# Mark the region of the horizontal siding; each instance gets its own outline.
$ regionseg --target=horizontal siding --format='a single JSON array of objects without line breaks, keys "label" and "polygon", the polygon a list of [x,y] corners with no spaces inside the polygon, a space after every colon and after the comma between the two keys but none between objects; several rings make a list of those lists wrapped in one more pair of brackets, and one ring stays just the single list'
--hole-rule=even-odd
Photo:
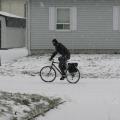
[{"label": "horizontal siding", "polygon": [[21,28],[6,27],[6,37],[4,38],[7,38],[3,41],[2,45],[3,43],[3,48],[14,48],[25,47],[25,29]]},{"label": "horizontal siding", "polygon": [[[120,1],[114,0],[44,0],[44,5],[46,6],[42,7],[40,5],[40,1],[42,0],[31,0],[31,49],[48,49],[52,48],[51,39],[56,38],[61,42],[65,44],[69,49],[119,49],[120,47],[120,32],[116,31],[113,31],[113,6],[116,5],[120,5]],[[52,6],[61,7],[69,7],[76,6],[77,8],[77,31],[66,32],[50,31],[49,28],[49,7],[54,7]]]}]

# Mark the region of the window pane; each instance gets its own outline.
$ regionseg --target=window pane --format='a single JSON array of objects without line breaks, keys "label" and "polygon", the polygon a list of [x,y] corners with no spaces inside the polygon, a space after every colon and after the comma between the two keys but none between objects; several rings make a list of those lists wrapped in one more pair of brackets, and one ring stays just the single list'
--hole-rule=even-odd
[{"label": "window pane", "polygon": [[56,29],[63,30],[64,29],[65,30],[69,30],[70,28],[70,24],[57,24],[56,27]]},{"label": "window pane", "polygon": [[57,23],[70,23],[70,9],[68,8],[58,8],[57,11]]},{"label": "window pane", "polygon": [[56,28],[59,29],[63,29],[63,24],[57,24]]},{"label": "window pane", "polygon": [[70,24],[64,24],[64,29],[70,29]]}]

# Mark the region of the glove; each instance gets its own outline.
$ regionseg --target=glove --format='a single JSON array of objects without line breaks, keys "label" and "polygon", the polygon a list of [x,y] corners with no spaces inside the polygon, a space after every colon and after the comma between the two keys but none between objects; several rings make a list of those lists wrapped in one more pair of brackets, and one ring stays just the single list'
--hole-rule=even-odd
[{"label": "glove", "polygon": [[50,61],[53,59],[49,58],[49,62]]}]

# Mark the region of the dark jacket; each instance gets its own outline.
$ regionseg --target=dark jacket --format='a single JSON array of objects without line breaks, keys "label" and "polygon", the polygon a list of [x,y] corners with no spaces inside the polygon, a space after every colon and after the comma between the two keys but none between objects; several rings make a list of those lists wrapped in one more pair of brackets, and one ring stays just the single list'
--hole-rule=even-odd
[{"label": "dark jacket", "polygon": [[55,46],[55,51],[52,55],[50,59],[53,59],[57,53],[58,53],[64,57],[67,57],[65,58],[70,59],[70,53],[68,49],[61,43],[57,43]]}]

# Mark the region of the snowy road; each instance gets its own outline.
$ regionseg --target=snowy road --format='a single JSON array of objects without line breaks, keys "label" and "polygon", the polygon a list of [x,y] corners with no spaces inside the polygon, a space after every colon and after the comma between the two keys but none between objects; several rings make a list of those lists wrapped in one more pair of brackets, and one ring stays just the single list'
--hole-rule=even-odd
[{"label": "snowy road", "polygon": [[73,85],[68,83],[67,81],[61,81],[57,79],[57,80],[52,83],[46,83],[42,82],[38,76],[34,77],[24,76],[25,77],[20,76],[10,77],[5,76],[7,77],[0,76],[0,90],[12,92],[31,93],[36,93],[49,96],[58,96],[62,98],[66,101],[63,105],[61,105],[56,109],[49,111],[44,117],[40,117],[36,119],[39,120],[88,120],[120,120],[120,79],[81,79],[79,83]]}]

